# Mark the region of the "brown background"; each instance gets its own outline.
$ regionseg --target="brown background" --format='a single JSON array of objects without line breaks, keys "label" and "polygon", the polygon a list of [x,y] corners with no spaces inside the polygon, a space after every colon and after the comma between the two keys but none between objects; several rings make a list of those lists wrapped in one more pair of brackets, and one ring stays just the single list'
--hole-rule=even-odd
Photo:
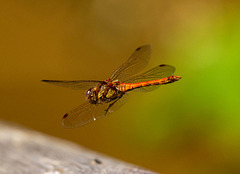
[{"label": "brown background", "polygon": [[[1,83],[0,88],[1,94],[0,103],[1,119],[17,123],[36,130],[76,142],[86,147],[148,168],[163,173],[180,173],[239,173],[240,149],[239,91],[240,87],[239,78],[240,35],[239,14],[239,1],[220,1],[216,0],[184,1],[146,1],[142,0],[128,1],[97,0],[79,1],[75,0],[65,1],[28,1],[18,1],[10,0],[0,2],[0,73]],[[109,117],[77,129],[64,129],[61,125],[62,116],[67,112],[84,101],[84,91],[77,91],[48,85],[40,82],[43,79],[69,80],[82,79],[107,79],[114,70],[129,57],[133,50],[142,45],[151,43],[153,47],[152,57],[147,69],[163,63],[173,65],[177,68],[176,74],[184,77],[178,82],[162,87],[152,93],[134,93],[130,95],[128,103]]]}]

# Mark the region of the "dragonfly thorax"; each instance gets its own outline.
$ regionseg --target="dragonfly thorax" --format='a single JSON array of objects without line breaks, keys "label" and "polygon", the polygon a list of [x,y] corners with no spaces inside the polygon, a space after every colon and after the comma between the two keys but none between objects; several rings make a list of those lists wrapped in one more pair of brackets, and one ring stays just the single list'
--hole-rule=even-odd
[{"label": "dragonfly thorax", "polygon": [[115,82],[110,82],[102,81],[102,82],[98,84],[95,88],[91,88],[86,91],[86,100],[91,103],[94,104],[107,103],[112,101],[118,98],[124,94],[124,93],[118,90],[117,90]]}]

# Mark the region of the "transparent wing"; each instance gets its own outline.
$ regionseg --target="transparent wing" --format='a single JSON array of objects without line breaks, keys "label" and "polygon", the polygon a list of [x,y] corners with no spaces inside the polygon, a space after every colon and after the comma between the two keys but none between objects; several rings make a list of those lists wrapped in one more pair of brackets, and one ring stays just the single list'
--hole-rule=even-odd
[{"label": "transparent wing", "polygon": [[[124,81],[124,83],[136,83],[148,81],[155,80],[171,76],[173,75],[175,71],[175,67],[168,65],[162,64],[143,73],[139,75],[133,76],[132,78],[128,78],[130,79]],[[148,86],[136,89],[133,91],[142,92],[147,92],[152,91],[161,86],[159,85],[155,85],[153,86]]]},{"label": "transparent wing", "polygon": [[104,117],[106,113],[106,109],[108,108],[108,104],[105,103],[96,105],[94,104],[92,104],[86,101],[86,102],[82,104],[74,109],[65,114],[62,121],[62,125],[66,128],[73,128],[81,126],[93,121],[94,121],[99,118]]},{"label": "transparent wing", "polygon": [[105,116],[110,113],[116,110],[123,105],[126,101],[126,97],[124,94],[122,97],[111,102],[107,103],[96,104],[92,104],[88,102],[86,102],[77,107],[64,115],[62,122],[62,125],[66,128],[73,128],[85,125],[86,124],[94,121]]},{"label": "transparent wing", "polygon": [[109,108],[109,112],[112,113],[112,112],[117,110],[127,102],[128,98],[128,94],[125,93],[122,97],[116,100],[116,102],[112,103],[112,104]]},{"label": "transparent wing", "polygon": [[162,64],[143,73],[139,75],[134,76],[122,82],[127,83],[137,83],[147,81],[159,79],[171,76],[173,75],[175,71],[175,67],[168,65]]},{"label": "transparent wing", "polygon": [[95,87],[97,84],[98,83],[102,81],[92,80],[83,80],[71,81],[67,81],[51,80],[42,80],[42,82],[46,82],[46,83],[55,85],[57,86],[70,88],[75,89],[88,89],[92,87]]},{"label": "transparent wing", "polygon": [[151,45],[145,45],[136,49],[134,53],[132,54],[128,60],[112,73],[110,79],[115,80],[123,81],[145,68],[149,61],[151,54]]}]

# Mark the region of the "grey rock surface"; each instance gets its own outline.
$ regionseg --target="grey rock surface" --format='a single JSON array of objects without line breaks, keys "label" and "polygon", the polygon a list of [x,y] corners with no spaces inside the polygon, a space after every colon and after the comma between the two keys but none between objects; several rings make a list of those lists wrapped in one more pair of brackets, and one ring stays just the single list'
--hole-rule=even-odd
[{"label": "grey rock surface", "polygon": [[41,133],[5,123],[0,121],[0,174],[154,174],[154,172],[149,171],[140,167],[117,160],[89,150],[73,143],[46,135]]}]

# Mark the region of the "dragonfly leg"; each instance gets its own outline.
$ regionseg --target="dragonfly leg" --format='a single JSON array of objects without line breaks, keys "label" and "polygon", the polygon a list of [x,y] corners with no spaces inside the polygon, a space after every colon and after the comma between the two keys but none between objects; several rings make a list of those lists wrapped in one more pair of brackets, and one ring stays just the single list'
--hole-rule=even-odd
[{"label": "dragonfly leg", "polygon": [[122,95],[118,97],[113,103],[109,104],[108,108],[105,110],[105,112],[106,110],[105,115],[109,112],[109,110],[118,100],[122,98]]}]

